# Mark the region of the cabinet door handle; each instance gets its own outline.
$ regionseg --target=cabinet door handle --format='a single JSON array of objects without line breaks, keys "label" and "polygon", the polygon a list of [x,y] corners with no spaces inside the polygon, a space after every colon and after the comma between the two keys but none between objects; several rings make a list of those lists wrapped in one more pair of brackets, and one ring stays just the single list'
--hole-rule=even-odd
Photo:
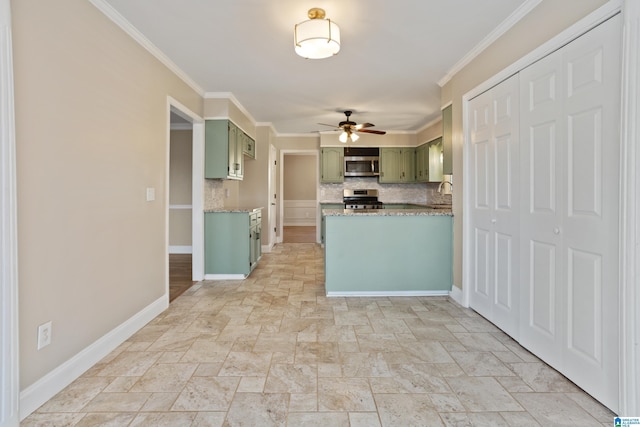
[{"label": "cabinet door handle", "polygon": [[553,232],[554,234],[559,235],[560,233],[560,228],[558,227],[554,227]]}]

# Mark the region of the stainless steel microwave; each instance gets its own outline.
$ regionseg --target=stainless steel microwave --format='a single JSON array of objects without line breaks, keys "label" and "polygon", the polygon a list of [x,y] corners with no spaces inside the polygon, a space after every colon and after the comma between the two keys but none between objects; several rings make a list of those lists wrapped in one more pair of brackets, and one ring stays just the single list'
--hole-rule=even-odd
[{"label": "stainless steel microwave", "polygon": [[380,172],[379,165],[379,156],[344,156],[344,173],[345,177],[356,177],[379,176]]}]

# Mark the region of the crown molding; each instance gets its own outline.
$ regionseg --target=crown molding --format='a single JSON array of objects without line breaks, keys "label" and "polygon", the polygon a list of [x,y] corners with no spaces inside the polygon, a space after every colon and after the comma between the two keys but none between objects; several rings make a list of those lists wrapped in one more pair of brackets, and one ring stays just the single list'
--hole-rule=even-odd
[{"label": "crown molding", "polygon": [[206,99],[229,99],[255,126],[256,121],[246,108],[240,103],[232,92],[207,92],[202,96]]},{"label": "crown molding", "polygon": [[442,121],[442,117],[440,116],[441,117],[437,117],[428,122],[424,125],[415,131],[416,134],[418,134],[423,131],[432,126]]},{"label": "crown molding", "polygon": [[460,71],[499,38],[503,35],[537,6],[543,0],[527,0],[498,26],[487,36],[452,67],[442,79],[436,83],[442,88],[446,83],[450,81],[452,77]]},{"label": "crown molding", "polygon": [[92,4],[138,43],[146,50],[174,73],[190,87],[201,96],[206,92],[192,79],[136,28],[109,4],[102,0],[89,0]]}]

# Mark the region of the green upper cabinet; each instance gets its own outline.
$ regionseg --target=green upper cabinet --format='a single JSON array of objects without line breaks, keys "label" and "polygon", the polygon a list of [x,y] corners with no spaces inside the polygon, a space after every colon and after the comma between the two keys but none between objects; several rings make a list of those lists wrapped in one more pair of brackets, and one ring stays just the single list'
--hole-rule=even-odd
[{"label": "green upper cabinet", "polygon": [[427,156],[428,168],[428,181],[433,182],[441,182],[443,178],[443,139],[444,138],[440,137],[428,143],[428,152]]},{"label": "green upper cabinet", "polygon": [[249,136],[245,134],[244,133],[245,139],[244,137],[243,148],[243,154],[253,159],[256,159],[255,143],[254,139]]},{"label": "green upper cabinet", "polygon": [[416,148],[416,182],[429,182],[429,142],[421,145]]},{"label": "green upper cabinet", "polygon": [[380,148],[380,168],[379,183],[399,183],[401,178],[402,159],[401,148]]},{"label": "green upper cabinet", "polygon": [[244,163],[243,154],[243,143],[245,134],[234,124],[228,120],[207,120],[205,123],[205,178],[232,179],[242,180]]},{"label": "green upper cabinet", "polygon": [[401,148],[402,160],[402,173],[401,182],[405,183],[416,182],[416,152],[415,148]]},{"label": "green upper cabinet", "polygon": [[339,183],[344,182],[344,149],[341,147],[325,147],[321,149],[321,166],[320,181],[324,183]]},{"label": "green upper cabinet", "polygon": [[415,148],[405,147],[400,148],[380,148],[380,170],[379,183],[408,183],[416,181],[416,152]]},{"label": "green upper cabinet", "polygon": [[443,149],[443,174],[452,174],[452,106],[450,105],[442,110],[442,119],[443,135],[442,139]]}]

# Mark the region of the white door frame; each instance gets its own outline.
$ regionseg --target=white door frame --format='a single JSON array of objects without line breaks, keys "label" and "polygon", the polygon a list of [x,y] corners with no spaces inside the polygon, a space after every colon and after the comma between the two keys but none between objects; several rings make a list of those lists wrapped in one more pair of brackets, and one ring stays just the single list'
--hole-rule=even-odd
[{"label": "white door frame", "polygon": [[275,168],[274,164],[277,160],[277,148],[272,144],[269,145],[269,165],[268,174],[269,172],[268,183],[268,222],[269,228],[268,232],[269,238],[268,251],[271,251],[277,240],[277,233],[276,228],[277,222],[276,218],[277,204],[280,198],[271,195],[277,194],[277,172],[274,172]]},{"label": "white door frame", "polygon": [[[467,172],[470,146],[470,124],[467,119],[469,101],[478,95],[569,42],[622,10],[623,14],[622,93],[621,123],[621,148],[620,189],[621,194],[620,243],[620,393],[619,409],[622,416],[636,416],[640,411],[640,317],[636,310],[640,303],[640,251],[637,247],[640,243],[640,194],[640,175],[635,172],[640,169],[640,151],[637,146],[640,136],[638,121],[640,114],[640,6],[636,0],[612,0],[522,58],[471,90],[462,96],[463,132],[464,137],[463,152],[463,188],[471,188],[471,178]],[[461,304],[468,308],[472,269],[472,249],[463,243],[463,286]],[[470,195],[468,191],[463,193],[463,242],[470,242]]]},{"label": "white door frame", "polygon": [[168,265],[169,243],[169,194],[170,182],[169,178],[170,158],[170,113],[173,111],[192,124],[192,244],[192,281],[199,281],[204,279],[204,219],[203,215],[204,209],[204,150],[205,140],[203,119],[178,101],[169,96],[167,100],[167,125],[166,170],[165,185],[167,190],[165,196],[166,228],[165,232],[167,261],[166,282],[166,292],[169,296],[169,278]]},{"label": "white door frame", "polygon": [[277,199],[280,220],[278,224],[278,241],[280,244],[283,240],[284,206],[283,200],[284,178],[284,159],[285,155],[308,155],[315,156],[316,160],[316,203],[319,199],[319,149],[280,149],[280,157],[279,174],[280,178],[279,187],[279,196]]},{"label": "white door frame", "polygon": [[18,312],[18,279],[17,214],[15,116],[11,26],[10,0],[0,0],[0,208],[0,391],[0,425],[4,427],[19,426],[19,343]]},{"label": "white door frame", "polygon": [[620,415],[637,416],[640,412],[640,315],[637,310],[640,305],[640,251],[638,247],[640,243],[640,197],[638,193],[640,189],[640,150],[638,146],[640,139],[640,127],[638,121],[640,113],[640,3],[636,0],[624,0],[623,11],[622,86],[621,131],[621,176],[620,197],[621,201],[620,238],[620,311],[621,320],[620,341]]}]

